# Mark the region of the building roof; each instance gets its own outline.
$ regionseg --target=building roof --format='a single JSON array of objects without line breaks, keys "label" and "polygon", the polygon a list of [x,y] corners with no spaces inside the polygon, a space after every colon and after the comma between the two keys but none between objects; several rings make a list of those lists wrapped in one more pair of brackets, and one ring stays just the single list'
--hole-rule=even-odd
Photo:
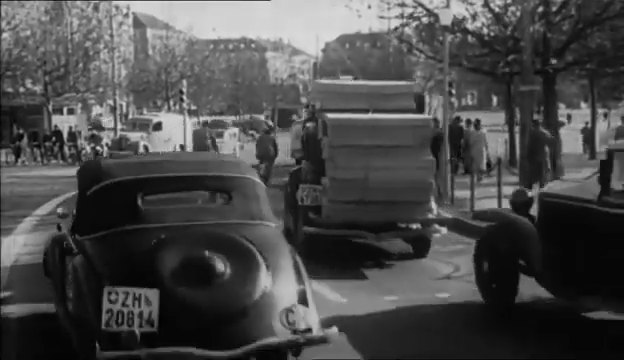
[{"label": "building roof", "polygon": [[201,48],[207,50],[220,50],[227,51],[254,50],[260,52],[266,52],[267,48],[263,44],[256,40],[244,37],[238,38],[229,38],[207,39],[198,39],[196,47]]},{"label": "building roof", "polygon": [[136,25],[136,20],[143,24],[146,28],[152,29],[167,30],[179,31],[171,25],[165,21],[161,20],[154,16],[146,13],[137,12],[133,12],[135,23]]},{"label": "building roof", "polygon": [[340,35],[335,39],[331,42],[336,42],[343,43],[349,41],[358,41],[356,40],[365,41],[389,41],[389,35],[385,32],[370,32],[368,33],[352,33],[344,34]]}]

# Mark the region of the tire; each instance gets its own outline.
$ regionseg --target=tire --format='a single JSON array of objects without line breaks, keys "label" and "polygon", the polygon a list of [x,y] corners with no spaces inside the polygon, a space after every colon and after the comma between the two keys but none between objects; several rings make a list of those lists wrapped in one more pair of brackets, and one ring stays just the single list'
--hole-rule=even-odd
[{"label": "tire", "polygon": [[432,245],[432,238],[424,234],[423,234],[405,239],[405,241],[411,246],[412,250],[412,259],[422,259],[427,258],[431,249]]},{"label": "tire", "polygon": [[519,258],[514,249],[504,238],[500,238],[495,230],[496,226],[505,226],[500,224],[490,228],[482,238],[477,241],[473,258],[474,271],[476,284],[480,294],[486,305],[497,312],[507,312],[511,310],[515,304],[518,293],[520,275]]}]

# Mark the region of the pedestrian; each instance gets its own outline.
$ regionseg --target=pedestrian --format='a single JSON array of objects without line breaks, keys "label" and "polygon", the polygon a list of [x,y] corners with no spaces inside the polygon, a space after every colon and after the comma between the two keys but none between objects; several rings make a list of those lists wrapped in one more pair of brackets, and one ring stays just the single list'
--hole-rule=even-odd
[{"label": "pedestrian", "polygon": [[55,157],[62,162],[66,162],[65,149],[65,139],[63,133],[58,126],[59,125],[55,125],[52,132],[53,142],[55,149]]},{"label": "pedestrian", "polygon": [[481,119],[475,119],[474,124],[474,129],[472,132],[470,139],[470,149],[472,166],[472,170],[477,176],[477,181],[482,181],[483,176],[487,168],[488,145],[486,133],[482,127]]},{"label": "pedestrian", "polygon": [[311,104],[305,111],[305,116],[303,124],[303,132],[301,140],[303,153],[302,172],[302,180],[304,183],[315,184],[320,184],[321,180],[325,173],[325,163],[322,154],[322,141],[319,135],[319,121],[316,115],[316,108]]},{"label": "pedestrian", "polygon": [[49,129],[45,129],[44,134],[42,138],[43,147],[42,154],[42,164],[49,163],[52,156],[53,156],[54,152],[54,146],[53,144],[54,140],[52,135]]},{"label": "pedestrian", "polygon": [[573,121],[572,116],[572,114],[571,113],[567,113],[566,118],[567,124],[570,125],[571,125],[572,121]]},{"label": "pedestrian", "polygon": [[22,143],[25,137],[23,129],[21,127],[17,127],[17,131],[13,137],[12,142],[12,147],[14,159],[14,165],[18,165],[21,163],[22,153]]},{"label": "pedestrian", "polygon": [[585,123],[582,129],[580,130],[582,143],[582,148],[583,154],[587,154],[589,153],[591,137],[591,130],[589,126],[589,122],[585,122]]},{"label": "pedestrian", "polygon": [[618,125],[615,129],[614,140],[618,141],[619,140],[624,140],[624,116],[623,114],[620,118],[620,125]]},{"label": "pedestrian", "polygon": [[294,159],[297,166],[301,166],[303,159],[303,153],[301,140],[303,133],[303,119],[299,120],[294,114],[293,117],[293,121],[291,126],[290,137],[290,156]]},{"label": "pedestrian", "polygon": [[468,175],[468,174],[472,173],[472,162],[471,153],[470,146],[471,148],[470,141],[474,132],[472,119],[469,118],[465,120],[465,126],[463,135],[462,148],[463,159],[464,171],[464,175]]},{"label": "pedestrian", "polygon": [[81,161],[81,157],[78,145],[78,134],[74,130],[72,126],[69,126],[66,139],[67,139],[67,148],[70,153],[73,151],[75,155],[74,155],[77,162],[80,163]]},{"label": "pedestrian", "polygon": [[260,171],[259,172],[260,177],[264,184],[269,186],[274,164],[279,153],[278,145],[273,132],[273,127],[267,127],[259,137],[256,142],[256,157],[259,162]]},{"label": "pedestrian", "polygon": [[440,126],[440,122],[438,118],[434,117],[432,121],[433,126],[433,130],[431,139],[430,144],[430,149],[431,153],[435,160],[436,165],[435,180],[437,191],[438,197],[442,197],[440,182],[440,157],[443,144],[444,140],[444,135],[442,130]]},{"label": "pedestrian", "polygon": [[555,139],[550,133],[543,128],[539,120],[533,120],[529,135],[529,140],[527,152],[527,157],[530,169],[530,183],[527,190],[531,190],[537,183],[541,189],[547,184],[551,170],[550,155],[552,146],[554,146]]},{"label": "pedestrian", "polygon": [[193,143],[192,152],[203,151],[214,152],[219,153],[219,149],[217,141],[212,131],[209,127],[209,121],[202,122],[202,127],[193,131]]},{"label": "pedestrian", "polygon": [[39,163],[43,164],[41,140],[39,131],[36,129],[34,129],[29,132],[28,136],[29,140],[30,152],[32,157],[33,163]]},{"label": "pedestrian", "polygon": [[29,141],[28,137],[26,133],[23,129],[21,129],[22,133],[22,139],[20,143],[21,149],[21,158],[22,162],[24,165],[28,165],[31,156],[29,146]]},{"label": "pedestrian", "polygon": [[449,127],[449,135],[450,155],[452,163],[452,172],[455,176],[458,172],[459,164],[462,158],[462,142],[464,135],[464,129],[462,125],[462,120],[460,116],[456,116],[453,121]]}]

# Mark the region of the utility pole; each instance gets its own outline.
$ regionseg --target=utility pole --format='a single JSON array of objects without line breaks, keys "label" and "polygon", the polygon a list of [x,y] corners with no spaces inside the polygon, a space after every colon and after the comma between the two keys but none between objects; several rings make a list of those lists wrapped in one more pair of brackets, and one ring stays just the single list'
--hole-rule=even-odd
[{"label": "utility pole", "polygon": [[441,24],[444,28],[444,49],[443,47],[444,55],[443,74],[444,82],[442,132],[443,130],[443,144],[440,156],[440,176],[441,180],[440,187],[443,203],[447,203],[449,199],[450,186],[449,141],[449,134],[450,102],[450,86],[449,82],[450,72],[450,27],[453,19],[451,11],[450,0],[447,0],[445,8],[440,11],[440,20]]},{"label": "utility pole", "polygon": [[521,17],[523,45],[522,56],[521,83],[519,90],[522,92],[521,100],[519,148],[520,148],[520,156],[519,179],[520,185],[526,188],[530,188],[529,177],[529,166],[527,156],[530,124],[533,119],[534,94],[539,88],[534,85],[533,52],[532,17],[532,11],[533,1],[526,0],[522,9]]},{"label": "utility pole", "polygon": [[118,112],[118,102],[117,85],[116,62],[116,51],[114,23],[114,4],[111,0],[110,5],[111,5],[110,10],[109,22],[110,26],[110,36],[111,40],[110,44],[111,52],[111,69],[113,104],[113,110],[114,132],[114,137],[118,136],[119,125]]}]

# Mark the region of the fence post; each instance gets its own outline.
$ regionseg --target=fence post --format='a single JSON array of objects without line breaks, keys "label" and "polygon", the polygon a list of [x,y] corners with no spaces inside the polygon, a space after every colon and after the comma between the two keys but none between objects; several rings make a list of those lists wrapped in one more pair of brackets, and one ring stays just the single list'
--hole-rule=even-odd
[{"label": "fence post", "polygon": [[453,158],[450,159],[451,163],[450,186],[450,201],[451,205],[454,205],[455,191],[455,174],[454,170],[456,165],[457,159]]},{"label": "fence post", "polygon": [[502,169],[502,160],[500,156],[497,159],[497,199],[498,207],[499,209],[503,207],[503,198]]},{"label": "fence post", "polygon": [[474,213],[475,207],[475,172],[473,169],[470,174],[470,211]]}]

